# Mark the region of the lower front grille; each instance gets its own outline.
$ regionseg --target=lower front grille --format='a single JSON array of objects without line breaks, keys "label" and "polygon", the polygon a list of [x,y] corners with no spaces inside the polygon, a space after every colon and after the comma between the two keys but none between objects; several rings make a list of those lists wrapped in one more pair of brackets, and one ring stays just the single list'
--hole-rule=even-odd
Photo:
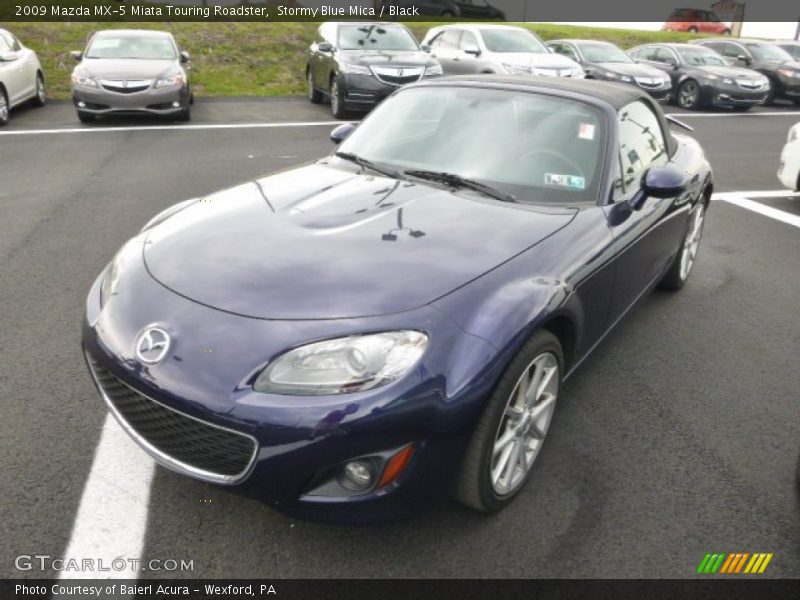
[{"label": "lower front grille", "polygon": [[170,408],[136,391],[100,365],[87,352],[86,356],[90,370],[110,409],[130,435],[146,450],[167,467],[187,475],[218,483],[235,483],[247,475],[255,459],[257,448],[257,441],[251,436],[209,423]]}]

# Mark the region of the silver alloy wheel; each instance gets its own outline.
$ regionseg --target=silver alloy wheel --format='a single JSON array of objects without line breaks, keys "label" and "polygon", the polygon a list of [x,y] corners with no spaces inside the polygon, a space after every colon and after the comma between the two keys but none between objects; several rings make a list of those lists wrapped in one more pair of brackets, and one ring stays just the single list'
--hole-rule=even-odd
[{"label": "silver alloy wheel", "polygon": [[334,78],[331,83],[331,109],[334,115],[338,114],[339,108],[339,94],[338,83],[336,79]]},{"label": "silver alloy wheel", "polygon": [[697,101],[697,99],[699,92],[699,86],[693,81],[686,81],[681,87],[679,91],[679,105],[684,108],[694,106]]},{"label": "silver alloy wheel", "polygon": [[3,123],[7,121],[9,117],[9,111],[7,102],[4,94],[0,89],[0,123]]},{"label": "silver alloy wheel", "polygon": [[554,354],[547,352],[537,356],[525,370],[510,395],[496,433],[490,463],[490,476],[493,489],[496,494],[504,496],[514,492],[524,481],[537,456],[550,425],[558,393],[559,379],[559,370],[558,361]]},{"label": "silver alloy wheel", "polygon": [[680,277],[683,282],[687,279],[695,262],[703,229],[704,219],[704,204],[699,204],[692,219],[691,227],[685,239],[681,253],[680,266]]},{"label": "silver alloy wheel", "polygon": [[39,76],[37,76],[36,92],[38,100],[43,105],[46,101],[46,92],[44,83],[43,79]]}]

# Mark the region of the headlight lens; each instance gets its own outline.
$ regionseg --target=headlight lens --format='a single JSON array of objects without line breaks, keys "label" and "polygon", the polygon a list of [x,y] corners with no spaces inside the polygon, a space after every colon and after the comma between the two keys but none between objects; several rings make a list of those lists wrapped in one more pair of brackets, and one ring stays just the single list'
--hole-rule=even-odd
[{"label": "headlight lens", "polygon": [[342,63],[340,66],[340,70],[346,73],[352,74],[365,75],[373,75],[369,67],[364,65],[360,65],[351,63]]},{"label": "headlight lens", "polygon": [[173,87],[182,86],[186,81],[185,75],[183,73],[179,73],[165,78],[158,79],[155,84],[155,88],[168,87]]},{"label": "headlight lens", "polygon": [[721,80],[723,81],[722,82],[727,85],[733,85],[734,83],[735,82],[731,79],[729,78],[725,78]]},{"label": "headlight lens", "polygon": [[503,63],[503,67],[508,74],[517,75],[525,74],[529,74],[533,71],[530,66],[516,65],[511,64]]},{"label": "headlight lens", "polygon": [[113,293],[117,283],[119,274],[119,264],[116,255],[106,268],[100,289],[100,308],[102,309],[107,301]]},{"label": "headlight lens", "polygon": [[786,77],[800,77],[800,71],[795,71],[791,69],[778,69],[777,72],[782,75]]},{"label": "headlight lens", "polygon": [[279,357],[264,369],[254,383],[254,389],[259,392],[302,396],[341,394],[371,389],[385,385],[402,377],[417,363],[427,347],[428,335],[417,331],[408,330],[375,334],[352,336],[309,344],[290,351]]},{"label": "headlight lens", "polygon": [[425,72],[425,76],[434,76],[443,74],[443,70],[440,64],[434,64],[436,65],[431,65],[426,68]]},{"label": "headlight lens", "polygon": [[73,73],[71,78],[73,85],[96,88],[98,87],[98,83],[91,78],[86,76],[80,75]]}]

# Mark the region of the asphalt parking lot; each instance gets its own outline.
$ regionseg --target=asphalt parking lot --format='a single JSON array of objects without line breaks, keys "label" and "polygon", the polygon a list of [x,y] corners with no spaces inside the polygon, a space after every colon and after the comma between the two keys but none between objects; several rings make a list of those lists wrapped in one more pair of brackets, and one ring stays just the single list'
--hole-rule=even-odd
[{"label": "asphalt parking lot", "polygon": [[[79,344],[82,305],[89,286],[120,245],[157,212],[171,204],[319,157],[331,150],[329,109],[292,99],[198,101],[191,125],[125,119],[80,126],[69,103],[15,111],[0,137],[0,383],[4,405],[0,428],[3,541],[0,551],[2,577],[58,576],[54,571],[16,571],[17,554],[192,559],[195,570],[172,573],[181,577],[691,577],[707,552],[770,552],[775,554],[764,577],[800,577],[800,495],[795,475],[800,453],[798,275],[800,260],[800,196],[781,191],[775,173],[788,128],[800,119],[791,107],[759,108],[748,114],[687,115],[715,170],[718,198],[709,214],[698,262],[688,286],[678,294],[656,292],[625,320],[568,383],[530,484],[508,511],[487,518],[450,503],[405,522],[370,528],[334,527],[289,519],[261,504],[157,468],[112,425],[84,367]],[[738,198],[776,210],[759,212]]]}]

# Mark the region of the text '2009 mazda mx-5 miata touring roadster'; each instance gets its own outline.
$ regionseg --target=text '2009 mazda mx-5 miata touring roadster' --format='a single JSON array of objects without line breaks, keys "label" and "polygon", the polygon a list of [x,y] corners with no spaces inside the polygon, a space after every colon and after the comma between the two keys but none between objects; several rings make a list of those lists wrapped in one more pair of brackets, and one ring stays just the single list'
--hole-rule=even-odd
[{"label": "text '2009 mazda mx-5 miata touring roadster'", "polygon": [[492,76],[476,76],[420,83],[397,91],[357,127],[346,123],[332,133],[338,151],[323,160],[166,209],[126,243],[93,285],[87,301],[82,340],[89,369],[109,409],[133,439],[163,465],[177,472],[245,492],[299,517],[368,521],[401,516],[448,492],[467,505],[487,512],[503,508],[523,489],[545,439],[563,383],[620,318],[655,286],[682,288],[694,264],[712,188],[711,168],[695,140],[669,131],[667,118],[646,93],[631,86],[602,82]]}]

